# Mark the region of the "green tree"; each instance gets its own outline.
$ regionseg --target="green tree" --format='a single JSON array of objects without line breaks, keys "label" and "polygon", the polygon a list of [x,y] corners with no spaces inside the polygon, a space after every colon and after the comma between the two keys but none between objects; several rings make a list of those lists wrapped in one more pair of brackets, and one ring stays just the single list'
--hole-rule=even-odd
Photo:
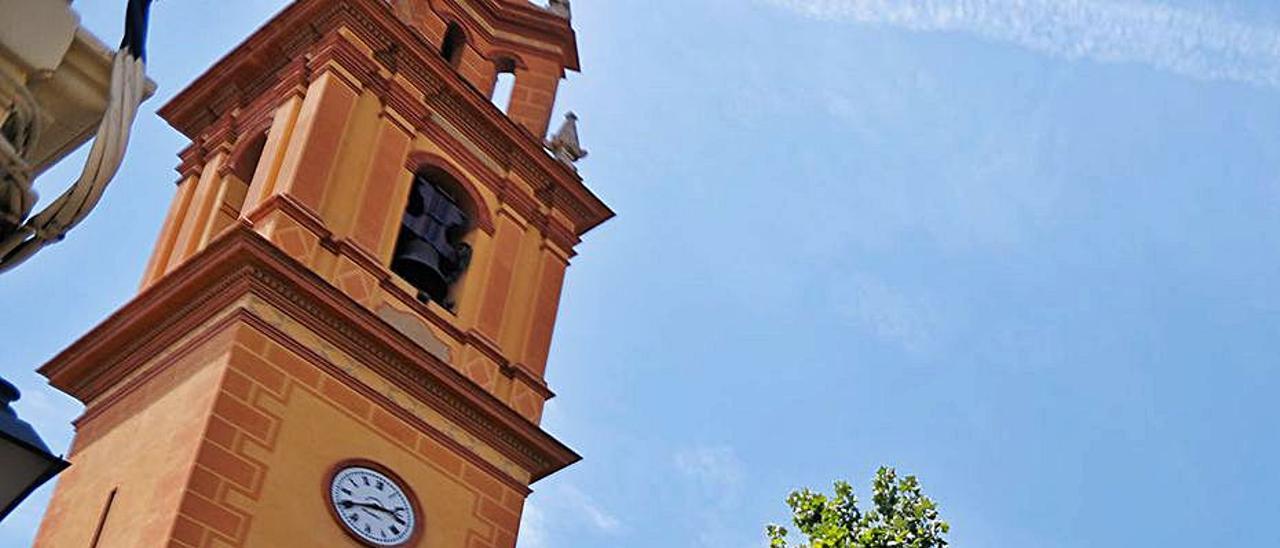
[{"label": "green tree", "polygon": [[[942,537],[950,531],[950,525],[940,519],[936,503],[923,494],[917,478],[911,475],[900,479],[893,468],[882,467],[878,470],[873,485],[873,508],[864,512],[858,508],[858,500],[848,482],[836,481],[832,497],[806,489],[792,493],[786,500],[792,511],[792,520],[799,533],[808,538],[808,542],[796,548],[945,548],[949,543]],[[788,529],[772,524],[767,527],[771,548],[788,548]]]}]

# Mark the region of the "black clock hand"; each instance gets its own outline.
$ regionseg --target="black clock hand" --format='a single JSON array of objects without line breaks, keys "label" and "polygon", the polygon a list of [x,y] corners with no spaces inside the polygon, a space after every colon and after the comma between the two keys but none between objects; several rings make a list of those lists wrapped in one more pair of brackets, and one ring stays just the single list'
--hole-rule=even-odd
[{"label": "black clock hand", "polygon": [[400,518],[390,511],[375,504],[363,503],[348,500],[339,502],[343,508],[348,510],[354,507],[359,507],[367,513],[376,517],[378,516],[369,510],[376,510],[384,514],[389,514],[399,524],[404,525],[404,522]]},{"label": "black clock hand", "polygon": [[353,507],[358,507],[386,512],[386,510],[376,504],[364,503],[349,500],[340,501],[340,505],[345,509],[350,509]]},{"label": "black clock hand", "polygon": [[405,521],[400,518],[396,512],[388,509],[376,503],[365,503],[348,500],[340,501],[340,503],[345,509],[349,509],[354,506],[358,506],[364,508],[374,509],[389,515],[398,523],[405,526]]},{"label": "black clock hand", "polygon": [[383,505],[382,501],[377,498],[373,496],[366,496],[365,498],[369,500],[369,504],[375,505],[379,509],[385,512],[397,514],[405,510],[405,508],[401,508],[391,509]]}]

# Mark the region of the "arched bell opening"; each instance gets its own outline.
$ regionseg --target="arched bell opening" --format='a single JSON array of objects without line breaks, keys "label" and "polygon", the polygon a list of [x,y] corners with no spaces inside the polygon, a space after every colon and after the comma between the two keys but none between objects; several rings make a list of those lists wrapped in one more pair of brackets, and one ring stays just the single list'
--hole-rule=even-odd
[{"label": "arched bell opening", "polygon": [[440,53],[443,58],[452,66],[456,68],[460,65],[462,57],[463,51],[467,43],[467,38],[462,26],[454,22],[449,22],[446,33],[442,41]]},{"label": "arched bell opening", "polygon": [[478,216],[477,204],[473,202],[463,186],[448,171],[432,166],[426,166],[416,171],[409,194],[392,260],[391,270],[419,290],[419,299],[425,302],[434,302],[451,311],[456,311],[460,287],[470,266]]},{"label": "arched bell opening", "polygon": [[508,113],[516,84],[516,73],[517,65],[516,61],[508,57],[501,57],[495,63],[495,78],[494,89],[491,95],[491,101],[502,113]]},{"label": "arched bell opening", "polygon": [[263,131],[249,141],[245,147],[240,150],[233,163],[233,173],[246,185],[251,183],[255,175],[265,148],[267,133]]},{"label": "arched bell opening", "polygon": [[249,190],[260,163],[267,139],[266,130],[245,141],[237,148],[229,164],[230,168],[223,180],[217,202],[218,209],[214,213],[209,235],[216,235],[232,224],[245,213],[244,208]]}]

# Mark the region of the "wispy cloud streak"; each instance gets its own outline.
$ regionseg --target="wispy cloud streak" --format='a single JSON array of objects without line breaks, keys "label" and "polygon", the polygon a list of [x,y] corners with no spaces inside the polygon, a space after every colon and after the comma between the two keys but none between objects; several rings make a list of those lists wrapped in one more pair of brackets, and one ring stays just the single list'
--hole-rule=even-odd
[{"label": "wispy cloud streak", "polygon": [[572,534],[576,540],[591,543],[583,540],[584,535],[599,535],[613,536],[625,533],[625,524],[590,496],[572,485],[562,484],[540,493],[526,502],[520,526],[519,548],[543,548],[562,545],[560,536]]},{"label": "wispy cloud streak", "polygon": [[566,485],[561,492],[567,501],[598,530],[605,533],[616,533],[620,531],[622,526],[621,521],[598,504],[589,496],[573,486]]},{"label": "wispy cloud streak", "polygon": [[694,478],[721,491],[735,490],[740,485],[743,475],[743,465],[732,448],[725,446],[712,447],[707,445],[691,449],[675,454],[675,463],[678,469],[687,476]]},{"label": "wispy cloud streak", "polygon": [[1086,0],[764,0],[817,19],[893,26],[918,31],[965,32],[1066,59],[1140,63],[1196,79],[1241,82],[1280,89],[1280,28],[1237,21],[1211,12],[1150,2]]}]

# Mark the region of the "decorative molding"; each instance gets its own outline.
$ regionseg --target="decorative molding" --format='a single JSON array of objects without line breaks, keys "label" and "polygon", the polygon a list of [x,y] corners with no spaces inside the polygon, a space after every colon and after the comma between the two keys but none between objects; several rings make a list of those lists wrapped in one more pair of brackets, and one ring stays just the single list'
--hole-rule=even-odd
[{"label": "decorative molding", "polygon": [[[530,487],[502,468],[490,462],[466,445],[441,429],[428,423],[422,418],[411,412],[393,398],[360,380],[343,369],[340,365],[333,363],[314,349],[307,346],[292,337],[279,327],[251,312],[240,310],[235,317],[252,326],[268,339],[296,355],[306,362],[320,369],[330,377],[340,382],[346,387],[358,393],[400,420],[412,425],[424,436],[450,449],[455,454],[475,467],[496,478],[513,490],[524,495],[531,493]],[[322,397],[313,386],[310,390],[318,397]]]},{"label": "decorative molding", "polygon": [[[421,352],[430,360],[409,360],[400,352],[369,336],[368,326],[362,325],[357,329],[349,318],[326,313],[318,302],[301,293],[300,288],[264,268],[251,268],[248,272],[255,282],[271,290],[262,297],[288,305],[286,309],[306,314],[293,316],[304,324],[323,328],[337,336],[334,342],[356,355],[369,367],[379,372],[425,403],[431,405],[503,453],[528,467],[535,477],[543,477],[538,473],[552,466],[551,457],[535,449],[489,414],[480,412],[474,405],[472,398],[465,397],[436,377],[442,373],[461,375],[449,365],[429,353]],[[502,411],[515,412],[466,378],[463,385],[476,391],[472,396],[490,400]],[[431,363],[437,370],[433,372],[422,367],[424,361]],[[358,311],[365,314],[373,314],[359,306]],[[414,348],[422,350],[417,344],[411,342]]]},{"label": "decorative molding", "polygon": [[376,311],[377,315],[389,325],[408,337],[428,352],[440,360],[447,362],[452,360],[450,349],[447,344],[429,330],[419,315],[400,310],[383,303]]},{"label": "decorative molding", "polygon": [[[430,132],[430,119],[414,96],[421,96],[425,102],[502,165],[516,165],[533,184],[555,184],[559,189],[555,206],[565,212],[579,235],[612,217],[614,213],[583,185],[578,175],[546,153],[540,141],[495,108],[487,98],[464,81],[415,30],[399,19],[383,0],[302,0],[295,2],[160,110],[160,115],[189,137],[208,143],[218,124],[240,103],[227,97],[246,95],[246,90],[274,90],[277,105],[320,71],[332,71],[345,78],[354,78],[361,85],[379,91],[384,104],[394,105],[417,129]],[[386,74],[401,76],[421,93],[405,94],[385,82]],[[390,48],[395,43],[395,56],[375,55]]]},{"label": "decorative molding", "polygon": [[[105,378],[92,377],[74,387],[55,386],[82,401],[86,406],[85,411],[72,422],[77,430],[90,425],[107,411],[118,406],[119,402],[199,348],[214,339],[224,327],[236,320],[233,313],[211,321],[203,316],[196,322],[188,321],[176,326],[169,326],[164,330],[156,328],[148,346],[124,349],[118,354],[125,359],[106,364],[100,369],[123,374]],[[207,305],[229,287],[236,280],[229,278],[226,285],[215,287],[210,293],[210,299],[194,303],[184,309],[181,319],[197,318],[192,313],[199,307]],[[205,325],[209,326],[190,339],[183,341],[182,336]],[[148,368],[142,369],[165,350],[172,350],[165,353]],[[53,384],[53,378],[42,368],[39,372],[49,378]],[[76,439],[77,449],[86,440]]]},{"label": "decorative molding", "polygon": [[[508,158],[512,153],[512,147],[508,145],[511,141],[505,140],[496,126],[489,124],[481,123],[482,117],[475,112],[474,106],[467,101],[468,93],[459,90],[446,88],[428,98],[428,105],[445,118],[449,124],[458,129],[468,136],[470,141],[492,158],[505,165],[509,162]],[[491,103],[486,103],[488,108],[496,110]]]},{"label": "decorative molding", "polygon": [[206,155],[204,150],[196,143],[192,143],[183,149],[178,155],[181,161],[179,165],[176,169],[180,176],[180,182],[186,180],[191,177],[198,177],[201,173],[206,162]]},{"label": "decorative molding", "polygon": [[556,395],[547,385],[545,381],[531,371],[528,366],[522,363],[516,363],[505,369],[510,371],[509,376],[523,382],[528,386],[544,400],[554,399]]},{"label": "decorative molding", "polygon": [[506,59],[511,61],[515,69],[527,69],[528,65],[522,56],[509,49],[495,48],[483,55],[485,59],[495,64],[500,60]]},{"label": "decorative molding", "polygon": [[202,252],[156,282],[126,306],[40,369],[53,385],[86,403],[93,401],[133,373],[159,351],[174,343],[180,334],[204,322],[242,296],[252,294],[267,301],[423,403],[436,410],[529,471],[535,481],[580,459],[578,455],[449,365],[427,351],[286,254],[243,223],[237,224]]},{"label": "decorative molding", "polygon": [[402,119],[410,125],[404,128],[411,135],[429,114],[422,95],[414,89],[405,86],[401,80],[393,77],[388,81],[383,99],[384,110],[390,110],[397,114],[397,118]]},{"label": "decorative molding", "polygon": [[253,224],[261,223],[267,216],[276,211],[281,211],[315,235],[323,246],[327,249],[334,250],[336,246],[332,232],[327,227],[318,213],[292,195],[286,194],[272,194],[259,207],[248,215],[248,220]]},{"label": "decorative molding", "polygon": [[498,365],[499,368],[504,371],[510,367],[510,361],[506,358],[497,342],[482,332],[474,328],[469,330],[465,334],[465,338],[466,344],[474,348],[486,357]]},{"label": "decorative molding", "polygon": [[[449,13],[456,21],[458,13],[466,14],[469,25],[463,25],[466,29],[475,28],[483,31],[485,41],[496,49],[519,47],[528,45],[503,38],[497,31],[526,35],[531,31],[537,32],[544,41],[561,46],[563,58],[561,62],[565,68],[576,71],[581,69],[575,33],[567,20],[531,3],[496,0],[473,0],[464,7],[458,0],[429,0],[438,13]],[[479,19],[475,18],[472,11],[466,7],[480,7]]]}]

